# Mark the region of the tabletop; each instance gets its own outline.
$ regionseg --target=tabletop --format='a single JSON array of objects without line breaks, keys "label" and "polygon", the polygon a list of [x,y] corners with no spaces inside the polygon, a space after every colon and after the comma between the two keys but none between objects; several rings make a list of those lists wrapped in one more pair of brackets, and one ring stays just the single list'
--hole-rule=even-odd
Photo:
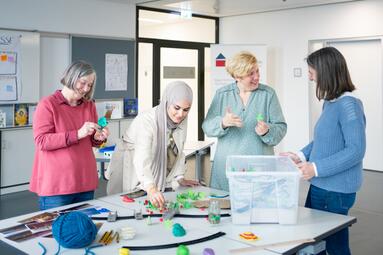
[{"label": "tabletop", "polygon": [[[204,218],[172,218],[173,223],[180,223],[185,229],[187,234],[182,237],[174,237],[171,230],[166,228],[159,218],[152,218],[152,224],[148,225],[146,220],[118,220],[114,222],[101,221],[95,220],[95,222],[102,222],[103,224],[99,231],[95,242],[100,239],[103,232],[110,230],[117,230],[128,225],[136,230],[136,237],[131,240],[121,240],[119,244],[115,243],[92,250],[95,254],[118,254],[118,250],[121,246],[158,245],[188,241],[207,236],[222,231],[225,235],[216,239],[189,246],[190,255],[202,254],[204,248],[213,248],[216,254],[233,254],[229,251],[266,245],[265,249],[256,251],[244,251],[237,254],[254,254],[258,255],[285,254],[293,254],[305,245],[298,243],[274,247],[267,247],[267,245],[278,243],[312,238],[318,241],[335,232],[356,222],[356,218],[300,207],[298,211],[298,223],[292,225],[270,224],[259,224],[237,225],[232,224],[230,217],[221,218],[221,223],[212,225]],[[127,203],[122,200],[121,194],[111,195],[86,202],[99,208],[105,208],[111,211],[117,211],[119,216],[132,216],[135,210],[141,209],[142,213],[147,213],[144,203],[146,197],[137,198],[134,202]],[[38,237],[22,242],[9,241],[4,235],[0,233],[0,240],[22,251],[32,254],[42,254],[42,249],[38,246],[38,242],[42,242],[47,249],[48,255],[57,252],[58,244],[53,238]],[[18,221],[42,212],[37,212],[0,221],[0,229],[16,225]],[[191,191],[196,192],[202,192],[207,196],[212,195],[225,196],[227,192],[200,186]],[[208,211],[195,208],[181,209],[181,213],[195,215],[206,215]],[[247,241],[240,238],[239,233],[250,231],[260,238],[256,241]],[[167,200],[175,200],[177,194],[191,190],[184,188],[173,192],[165,192],[164,195]],[[84,254],[84,249],[69,249],[61,248],[62,254]],[[176,248],[156,250],[155,254],[176,254]],[[132,255],[153,254],[153,251],[131,251]],[[74,205],[54,209],[65,209]],[[228,210],[221,210],[221,213],[231,212]]]}]

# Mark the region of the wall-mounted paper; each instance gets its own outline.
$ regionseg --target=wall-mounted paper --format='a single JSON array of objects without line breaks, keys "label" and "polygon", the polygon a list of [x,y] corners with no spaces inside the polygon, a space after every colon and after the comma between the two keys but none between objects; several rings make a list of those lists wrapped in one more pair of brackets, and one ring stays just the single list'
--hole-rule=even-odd
[{"label": "wall-mounted paper", "polygon": [[17,80],[16,76],[0,76],[0,101],[10,101],[17,100]]},{"label": "wall-mounted paper", "polygon": [[128,67],[128,54],[105,54],[105,91],[127,91]]},{"label": "wall-mounted paper", "polygon": [[17,64],[17,53],[15,52],[0,52],[0,75],[16,75],[17,69],[16,70]]}]

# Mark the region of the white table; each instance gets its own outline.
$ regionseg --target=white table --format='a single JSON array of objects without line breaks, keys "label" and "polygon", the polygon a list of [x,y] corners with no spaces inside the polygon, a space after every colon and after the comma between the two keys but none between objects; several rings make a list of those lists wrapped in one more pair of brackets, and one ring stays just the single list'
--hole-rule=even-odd
[{"label": "white table", "polygon": [[186,141],[184,147],[184,151],[186,159],[187,158],[193,156],[194,154],[196,158],[195,169],[195,177],[196,181],[201,179],[202,171],[202,156],[206,154],[207,154],[208,149],[214,144],[214,142],[208,141],[196,141],[192,142],[190,141]]},{"label": "white table", "polygon": [[[214,142],[202,141],[196,141],[194,142],[188,141],[185,142],[183,153],[184,152],[186,159],[190,157],[195,156],[196,157],[195,170],[195,174],[196,180],[200,180],[201,175],[202,171],[202,156],[205,155],[210,147]],[[109,180],[105,177],[105,163],[106,163],[110,162],[110,158],[103,155],[105,154],[98,152],[98,150],[94,151],[96,162],[100,163],[100,173],[101,177],[105,180]]]},{"label": "white table", "polygon": [[[318,241],[356,222],[356,218],[300,207],[297,224],[291,225],[269,224],[232,225],[231,218],[221,218],[221,223],[217,225],[211,225],[204,219],[174,218],[173,222],[182,224],[187,232],[187,236],[180,238],[175,237],[160,223],[158,218],[153,218],[154,225],[147,226],[144,220],[120,220],[116,222],[105,222],[99,232],[96,240],[98,240],[103,232],[112,229],[116,230],[122,226],[129,226],[138,230],[135,239],[112,244],[101,248],[97,248],[93,250],[96,254],[118,254],[118,248],[124,245],[146,245],[165,244],[188,240],[210,235],[219,231],[226,232],[225,236],[209,241],[189,246],[192,255],[202,254],[203,249],[209,247],[214,249],[216,254],[230,254],[229,250],[282,242],[311,238]],[[143,207],[138,201],[144,201],[146,197],[139,198],[133,203],[124,203],[118,194],[93,200],[88,203],[118,211],[119,216],[128,216],[133,215],[133,211]],[[53,239],[43,238],[37,238],[20,243],[16,243],[5,239],[0,233],[0,239],[22,251],[33,254],[41,254],[41,248],[37,245],[37,241],[41,241],[48,248],[48,255],[57,251],[57,244]],[[246,252],[241,254],[269,255],[274,254],[294,254],[307,244],[296,244],[282,246],[275,248],[267,248],[263,250]],[[257,241],[251,242],[240,239],[239,234],[249,230],[261,238]],[[16,225],[17,220],[23,219],[31,215],[25,215],[0,221],[0,228]],[[226,192],[200,186],[194,191],[201,191],[207,194],[213,193],[220,195],[226,194]],[[182,210],[181,213],[190,214],[208,214],[204,211],[194,208]],[[171,249],[156,250],[155,254],[176,254],[176,248]],[[186,189],[181,189],[176,192],[166,192],[165,197],[169,200],[174,200],[177,193],[184,191]],[[83,254],[85,249],[64,249],[66,254]],[[132,255],[147,254],[154,254],[153,251],[131,251]],[[222,213],[227,212],[222,209]]]}]

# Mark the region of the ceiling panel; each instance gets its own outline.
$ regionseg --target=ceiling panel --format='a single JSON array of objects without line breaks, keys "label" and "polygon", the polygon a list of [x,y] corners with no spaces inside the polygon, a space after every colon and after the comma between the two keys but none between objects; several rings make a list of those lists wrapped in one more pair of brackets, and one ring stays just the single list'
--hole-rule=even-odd
[{"label": "ceiling panel", "polygon": [[139,6],[143,6],[161,9],[180,11],[189,11],[194,14],[208,15],[209,16],[223,17],[248,14],[280,10],[306,7],[329,4],[336,4],[344,2],[360,1],[362,0],[192,0],[188,1],[180,0],[125,0],[128,1],[133,2]]}]

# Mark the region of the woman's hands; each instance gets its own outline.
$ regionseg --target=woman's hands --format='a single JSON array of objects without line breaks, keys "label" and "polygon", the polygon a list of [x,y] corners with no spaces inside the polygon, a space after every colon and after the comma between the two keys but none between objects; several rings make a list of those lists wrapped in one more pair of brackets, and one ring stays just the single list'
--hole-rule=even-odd
[{"label": "woman's hands", "polygon": [[108,128],[106,127],[105,126],[102,130],[98,124],[91,122],[85,122],[81,128],[77,131],[77,135],[79,140],[84,138],[87,136],[94,134],[94,139],[98,141],[102,141],[106,140],[110,133]]},{"label": "woman's hands", "polygon": [[296,153],[290,152],[285,152],[278,154],[282,156],[287,156],[291,158],[297,166],[302,174],[302,178],[305,180],[309,180],[315,176],[315,173],[314,166],[312,163],[308,162],[302,162],[300,158]]},{"label": "woman's hands", "polygon": [[108,127],[104,127],[103,129],[99,130],[98,129],[94,135],[94,139],[98,141],[105,141],[109,135],[110,133]]},{"label": "woman's hands", "polygon": [[298,155],[296,153],[290,152],[283,152],[278,155],[283,156],[287,156],[291,158],[295,164],[298,164],[302,162]]},{"label": "woman's hands", "polygon": [[222,120],[222,128],[224,129],[231,126],[242,127],[243,125],[241,118],[235,114],[231,111],[230,107],[227,107],[226,110],[225,115]]},{"label": "woman's hands", "polygon": [[154,186],[147,188],[147,190],[148,198],[152,204],[158,208],[163,208],[165,201],[165,199],[162,193]]},{"label": "woman's hands", "polygon": [[302,174],[302,178],[305,180],[309,180],[315,176],[315,172],[313,164],[309,162],[306,162],[298,164],[299,170],[300,170]]},{"label": "woman's hands", "polygon": [[269,131],[269,127],[265,122],[260,120],[261,121],[258,121],[256,126],[255,128],[255,132],[260,136],[262,136],[268,133]]},{"label": "woman's hands", "polygon": [[178,180],[178,182],[181,186],[185,186],[190,187],[198,186],[200,185],[198,181],[193,180],[189,180],[185,179],[181,178],[183,179]]},{"label": "woman's hands", "polygon": [[91,135],[97,130],[100,128],[96,123],[90,122],[85,122],[82,127],[78,130],[77,135],[79,140],[85,138],[87,136]]}]

